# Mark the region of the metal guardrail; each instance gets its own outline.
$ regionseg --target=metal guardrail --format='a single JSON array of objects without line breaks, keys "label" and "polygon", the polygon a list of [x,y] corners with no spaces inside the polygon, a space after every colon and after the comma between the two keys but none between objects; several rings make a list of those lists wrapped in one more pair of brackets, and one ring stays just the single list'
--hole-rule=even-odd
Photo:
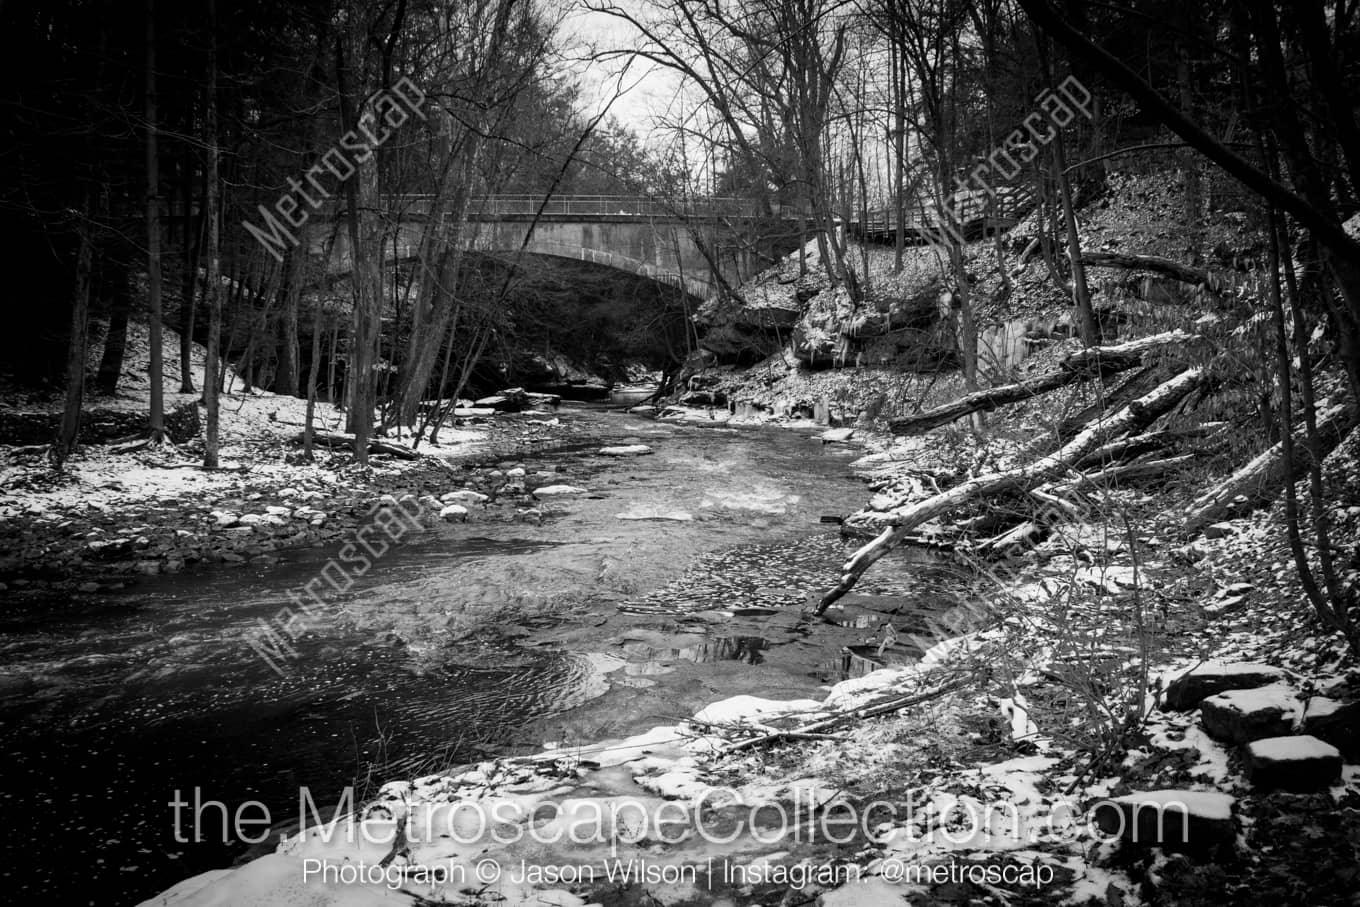
[{"label": "metal guardrail", "polygon": [[[476,218],[551,216],[658,218],[671,218],[683,216],[755,216],[756,204],[748,199],[722,197],[698,199],[678,204],[665,200],[642,196],[568,195],[550,197],[545,202],[542,196],[528,195],[486,195],[471,197],[468,207],[469,215]],[[399,209],[409,213],[429,214],[436,198],[432,195],[403,195],[388,197]]]}]

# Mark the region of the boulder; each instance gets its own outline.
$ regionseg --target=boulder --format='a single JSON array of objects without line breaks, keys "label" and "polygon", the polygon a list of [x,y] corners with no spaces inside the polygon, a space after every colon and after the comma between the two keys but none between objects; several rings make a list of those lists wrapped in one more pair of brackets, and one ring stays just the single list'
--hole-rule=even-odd
[{"label": "boulder", "polygon": [[1352,763],[1360,762],[1360,700],[1344,703],[1324,697],[1313,697],[1308,701],[1301,727],[1302,733],[1311,735],[1337,748],[1345,760]]},{"label": "boulder", "polygon": [[1210,661],[1193,669],[1170,683],[1165,696],[1165,707],[1174,710],[1190,710],[1196,708],[1204,698],[1229,690],[1249,689],[1285,680],[1285,674],[1281,669],[1268,665],[1256,663],[1233,663],[1218,661]]},{"label": "boulder", "polygon": [[610,446],[604,447],[599,450],[599,455],[614,457],[622,457],[646,455],[654,452],[649,446],[642,444],[631,444],[633,445]]},{"label": "boulder", "polygon": [[497,412],[518,412],[530,407],[530,401],[527,393],[522,387],[506,388],[497,394],[475,400],[476,408],[489,408]]},{"label": "boulder", "polygon": [[530,405],[536,408],[541,407],[557,408],[561,403],[561,395],[553,393],[531,392],[526,393],[526,398]]},{"label": "boulder", "polygon": [[851,439],[855,433],[855,429],[851,428],[838,428],[827,430],[821,434],[820,439],[824,443],[836,443],[845,442]]},{"label": "boulder", "polygon": [[1300,703],[1294,690],[1286,684],[1278,683],[1256,689],[1232,690],[1206,698],[1201,703],[1201,722],[1206,732],[1213,738],[1227,743],[1242,744],[1261,739],[1289,734],[1301,713]]},{"label": "boulder", "polygon": [[465,521],[470,513],[467,508],[458,504],[450,504],[445,506],[440,510],[439,515],[440,519],[446,521]]},{"label": "boulder", "polygon": [[1257,740],[1248,744],[1244,751],[1244,767],[1247,778],[1257,787],[1298,792],[1312,792],[1328,789],[1340,779],[1343,758],[1337,748],[1311,735],[1275,737]]},{"label": "boulder", "polygon": [[210,515],[213,519],[215,528],[228,528],[237,525],[240,519],[239,515],[226,511],[221,511],[215,510],[210,512]]},{"label": "boulder", "polygon": [[1100,831],[1132,844],[1181,852],[1203,851],[1233,841],[1237,835],[1233,820],[1234,797],[1221,793],[1179,790],[1158,790],[1136,793],[1099,802],[1091,809],[1091,815]]},{"label": "boulder", "polygon": [[460,504],[466,507],[474,505],[487,503],[490,499],[487,495],[468,489],[463,489],[443,494],[439,500],[445,504]]}]

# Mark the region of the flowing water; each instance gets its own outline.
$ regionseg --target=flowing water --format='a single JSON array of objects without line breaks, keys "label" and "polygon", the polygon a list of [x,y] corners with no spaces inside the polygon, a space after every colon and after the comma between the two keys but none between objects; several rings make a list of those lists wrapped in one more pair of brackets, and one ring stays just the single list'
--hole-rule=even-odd
[{"label": "flowing water", "polygon": [[0,606],[4,685],[0,697],[0,793],[9,841],[0,884],[20,902],[134,904],[188,875],[230,864],[248,851],[215,805],[260,801],[283,828],[299,817],[299,792],[304,786],[325,817],[348,785],[362,794],[379,783],[503,754],[627,734],[691,714],[706,703],[741,693],[777,698],[820,697],[826,685],[901,657],[902,646],[878,647],[885,622],[905,631],[956,602],[971,580],[937,559],[911,552],[884,560],[849,599],[841,627],[800,620],[801,607],[833,580],[847,548],[821,516],[858,508],[866,492],[847,467],[853,451],[785,430],[657,424],[601,409],[575,408],[563,418],[582,419],[600,438],[649,444],[655,455],[616,461],[585,450],[557,450],[523,458],[529,471],[556,466],[561,480],[592,491],[547,505],[541,524],[483,518],[408,535],[344,595],[332,597],[280,675],[244,642],[248,633],[287,604],[286,592],[317,576],[333,549],[295,551],[275,565],[201,568],[88,601],[10,601]]}]

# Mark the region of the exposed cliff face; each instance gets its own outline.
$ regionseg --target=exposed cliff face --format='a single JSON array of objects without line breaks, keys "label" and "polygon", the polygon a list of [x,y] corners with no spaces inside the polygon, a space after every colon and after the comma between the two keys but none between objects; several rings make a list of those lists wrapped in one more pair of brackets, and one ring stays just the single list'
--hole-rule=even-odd
[{"label": "exposed cliff face", "polygon": [[[850,242],[846,257],[860,278],[864,300],[853,306],[845,288],[831,286],[814,241],[740,287],[740,300],[707,303],[696,318],[704,330],[701,355],[691,358],[677,385],[681,390],[700,390],[739,409],[744,403],[774,414],[801,409],[806,401],[826,398],[847,417],[877,410],[876,402],[888,389],[885,415],[904,414],[959,382],[959,306],[954,279],[943,251],[927,246],[905,248],[900,269],[892,246]],[[1033,212],[1006,234],[974,241],[962,250],[976,326],[980,378],[985,385],[1004,384],[1026,369],[1028,358],[1054,349],[1076,334],[1065,250],[1051,241],[1045,250],[1039,217]],[[1170,173],[1109,174],[1100,193],[1088,199],[1077,213],[1083,251],[1168,258],[1213,271],[1229,284],[1249,278],[1252,265],[1262,257],[1260,224],[1249,201],[1229,185],[1213,184],[1213,206],[1199,226],[1199,253],[1191,250],[1179,177]],[[1192,329],[1208,303],[1203,288],[1136,267],[1087,265],[1087,278],[1102,335],[1112,341],[1134,330]]]},{"label": "exposed cliff face", "polygon": [[706,330],[701,344],[724,364],[748,365],[784,350],[795,359],[811,369],[848,365],[892,365],[910,371],[935,371],[957,367],[958,353],[942,272],[930,262],[921,261],[897,274],[892,271],[892,253],[879,248],[852,249],[859,270],[867,256],[870,276],[863,301],[854,306],[845,287],[832,285],[813,242],[742,286],[740,300],[709,301],[695,318]]}]

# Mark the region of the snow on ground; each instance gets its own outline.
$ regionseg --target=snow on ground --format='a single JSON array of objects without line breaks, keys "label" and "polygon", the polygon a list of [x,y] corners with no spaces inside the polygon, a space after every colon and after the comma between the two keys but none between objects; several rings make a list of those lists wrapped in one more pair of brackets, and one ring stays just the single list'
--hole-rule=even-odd
[{"label": "snow on ground", "polygon": [[[220,469],[204,471],[202,432],[179,447],[171,442],[154,448],[129,444],[87,443],[78,447],[59,473],[51,469],[42,446],[0,445],[0,589],[87,591],[121,587],[129,575],[175,572],[199,561],[271,560],[276,550],[325,544],[372,517],[375,506],[410,496],[430,522],[453,500],[437,500],[451,491],[491,505],[490,519],[536,519],[529,494],[544,478],[516,476],[478,465],[483,460],[508,458],[588,431],[580,424],[530,412],[464,420],[441,429],[438,444],[420,443],[414,460],[373,452],[367,468],[358,467],[348,447],[316,446],[313,460],[304,460],[297,439],[304,428],[306,400],[244,388],[229,369],[220,407]],[[86,412],[145,413],[149,394],[146,326],[130,323],[124,373],[116,395],[86,400]],[[178,394],[178,336],[165,331],[164,406],[168,416],[181,407],[200,408],[197,394]],[[51,398],[2,390],[10,416],[22,425],[33,420],[13,414],[54,412],[60,405]],[[327,402],[317,403],[315,424],[319,431],[342,431],[344,415]],[[201,388],[204,350],[194,347],[194,380]],[[385,443],[409,446],[409,438],[387,437]]]},{"label": "snow on ground", "polygon": [[[448,861],[472,873],[483,858],[500,867],[602,864],[607,857],[646,858],[669,870],[727,856],[752,865],[853,864],[861,875],[801,893],[826,905],[983,902],[1138,904],[1146,883],[1164,887],[1163,904],[1212,892],[1209,903],[1245,895],[1282,902],[1354,863],[1355,820],[1335,807],[1360,803],[1360,773],[1352,766],[1312,813],[1302,800],[1254,794],[1241,774],[1240,754],[1203,733],[1196,712],[1161,711],[1157,697],[1171,679],[1207,660],[1262,663],[1283,668],[1296,686],[1350,699],[1360,693],[1360,673],[1353,657],[1308,611],[1289,558],[1278,508],[1236,521],[1229,537],[1185,543],[1178,537],[1186,490],[1102,492],[1093,496],[1090,520],[1059,533],[1033,559],[994,568],[999,588],[981,626],[934,645],[916,665],[881,670],[833,686],[823,699],[785,703],[749,697],[714,704],[686,721],[621,741],[480,765],[456,774],[389,785],[371,821],[389,834],[398,822],[452,816],[459,804],[500,805],[522,833],[515,842],[412,844],[391,865],[411,867]],[[883,511],[953,481],[1020,461],[1034,436],[1092,401],[1090,389],[1072,388],[1008,409],[986,442],[954,429],[870,446]],[[344,904],[393,903],[382,882],[306,887],[299,882],[307,859],[379,863],[392,847],[326,843],[315,828],[262,861],[187,881],[152,903],[193,904]],[[1223,819],[1229,793],[1238,797],[1241,861],[1197,864],[1163,854],[1133,857],[1098,839],[1084,820],[1093,803],[1148,790]],[[924,405],[958,395],[958,376],[908,376],[865,370],[798,373],[776,358],[723,384],[730,397],[779,412],[781,405],[828,400],[838,417],[851,419],[879,393]],[[622,805],[631,796],[642,811],[715,822],[724,835],[737,829],[742,808],[802,804],[889,805],[841,848],[743,833],[720,845],[694,833],[672,843],[660,832],[632,841],[639,827]],[[1149,179],[1117,178],[1107,204],[1083,212],[1083,231],[1090,247],[1183,257],[1175,187]],[[1048,869],[1055,877],[1046,889],[961,883],[949,890],[905,879],[895,870],[926,864]],[[1048,317],[1063,298],[1033,261],[1012,275],[1017,288],[988,319]],[[794,729],[893,699],[914,703],[885,717],[849,721],[766,748],[732,749],[733,727],[756,733]],[[506,903],[578,903],[590,886],[497,880],[478,894]],[[530,829],[564,830],[563,812],[580,819],[594,805],[606,819],[601,840],[575,846],[524,843]],[[1360,507],[1338,495],[1338,539],[1360,535]],[[661,902],[705,892],[701,884],[642,885]],[[1233,211],[1214,212],[1214,228],[1226,238],[1250,239]],[[1354,472],[1360,438],[1353,437],[1328,463]],[[1053,342],[1025,365],[1028,370],[1049,366],[1067,347]],[[1097,293],[1114,293],[1124,276],[1093,268]],[[458,899],[457,886],[421,884],[412,895]],[[674,410],[672,418],[723,421],[726,411]],[[980,285],[981,296],[1001,300],[995,267]],[[1187,320],[1184,307],[1170,314],[1148,310],[1149,326],[1164,318]],[[1235,605],[1211,611],[1217,591],[1230,589]],[[981,243],[970,252],[978,262],[998,253]],[[751,889],[731,888],[731,901],[749,900]],[[1024,223],[1010,236],[1012,249],[1027,237]],[[534,820],[530,806],[553,818]]]},{"label": "snow on ground", "polygon": [[[194,456],[167,451],[162,456],[133,457],[103,445],[86,445],[67,463],[68,482],[15,490],[13,480],[27,469],[9,460],[0,448],[0,519],[82,505],[102,509],[140,501],[224,493],[243,486],[247,479],[299,484],[315,488],[345,484],[336,469],[320,465],[284,462],[283,456],[305,424],[306,399],[253,389],[246,394],[235,371],[227,367],[225,392],[220,399],[220,471],[193,469]],[[118,391],[112,397],[90,396],[85,408],[120,410],[145,409],[149,395],[149,335],[144,323],[129,323],[126,356]],[[200,394],[179,394],[178,334],[165,328],[163,389],[165,411],[199,400]],[[434,454],[455,453],[487,437],[483,431],[445,427],[438,446],[423,444],[420,450]],[[317,431],[343,431],[345,414],[327,402],[316,404]],[[195,343],[192,356],[194,387],[202,388],[205,350]],[[92,351],[92,367],[99,363]]]}]

